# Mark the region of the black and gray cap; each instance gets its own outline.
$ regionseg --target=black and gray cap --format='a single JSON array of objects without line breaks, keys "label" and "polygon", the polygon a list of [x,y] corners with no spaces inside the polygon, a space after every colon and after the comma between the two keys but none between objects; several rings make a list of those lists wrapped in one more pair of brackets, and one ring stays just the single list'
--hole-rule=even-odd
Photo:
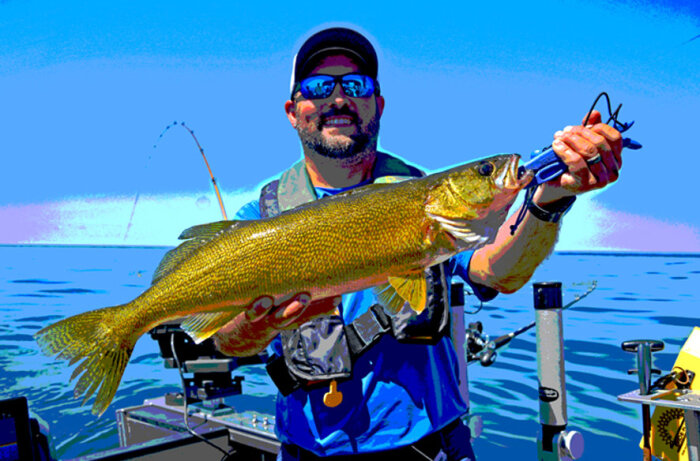
[{"label": "black and gray cap", "polygon": [[334,27],[321,30],[308,38],[302,45],[294,58],[290,90],[292,92],[296,84],[306,77],[311,70],[322,58],[331,54],[340,54],[350,56],[365,74],[371,77],[376,81],[378,72],[378,61],[376,52],[372,44],[365,36],[354,30],[342,27]]}]

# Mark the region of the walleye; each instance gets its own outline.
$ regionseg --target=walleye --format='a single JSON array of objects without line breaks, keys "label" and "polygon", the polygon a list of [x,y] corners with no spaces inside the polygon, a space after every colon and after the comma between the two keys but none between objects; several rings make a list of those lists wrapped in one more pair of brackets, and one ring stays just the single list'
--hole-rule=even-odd
[{"label": "walleye", "polygon": [[420,178],[387,184],[373,184],[305,204],[274,217],[255,221],[227,221],[195,226],[184,231],[180,237],[186,241],[166,254],[154,274],[152,286],[131,302],[75,315],[43,328],[34,335],[44,354],[71,361],[70,366],[82,360],[72,374],[71,381],[80,375],[73,394],[77,397],[84,394],[83,404],[97,391],[92,413],[102,415],[113,398],[135,344],[140,336],[163,322],[186,317],[181,326],[198,343],[208,338],[259,298],[271,298],[276,304],[294,294],[305,292],[318,299],[374,287],[388,310],[395,313],[406,300],[418,313],[426,306],[425,268],[442,262],[461,251],[479,247],[493,240],[517,194],[532,179],[531,171],[518,178],[518,154],[494,156]]}]

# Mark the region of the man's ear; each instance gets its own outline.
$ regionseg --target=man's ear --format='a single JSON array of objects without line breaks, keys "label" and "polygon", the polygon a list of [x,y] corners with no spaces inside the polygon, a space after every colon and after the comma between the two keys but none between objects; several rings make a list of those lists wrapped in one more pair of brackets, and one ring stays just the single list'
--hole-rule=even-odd
[{"label": "man's ear", "polygon": [[376,98],[377,107],[377,111],[380,118],[382,114],[384,109],[385,104],[385,100],[383,96],[379,94]]},{"label": "man's ear", "polygon": [[297,120],[295,109],[296,107],[294,102],[288,99],[285,103],[284,108],[288,118],[293,127],[296,128]]}]

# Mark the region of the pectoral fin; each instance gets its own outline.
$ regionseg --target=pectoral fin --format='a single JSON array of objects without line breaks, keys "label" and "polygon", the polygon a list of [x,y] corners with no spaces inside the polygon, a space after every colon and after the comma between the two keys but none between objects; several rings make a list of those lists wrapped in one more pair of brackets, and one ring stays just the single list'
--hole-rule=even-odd
[{"label": "pectoral fin", "polygon": [[419,314],[425,309],[427,302],[427,281],[423,272],[417,272],[406,276],[401,276],[389,277],[388,283],[377,288],[375,292],[381,304],[394,313],[399,311],[405,302],[408,302],[413,310]]},{"label": "pectoral fin", "polygon": [[234,318],[240,311],[226,311],[224,312],[202,313],[187,317],[180,325],[183,330],[188,333],[197,345],[210,337]]}]

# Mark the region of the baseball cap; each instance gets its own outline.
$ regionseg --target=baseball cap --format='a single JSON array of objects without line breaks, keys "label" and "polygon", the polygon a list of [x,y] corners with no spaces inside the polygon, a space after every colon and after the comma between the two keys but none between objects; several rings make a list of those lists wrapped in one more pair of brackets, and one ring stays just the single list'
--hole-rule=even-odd
[{"label": "baseball cap", "polygon": [[309,37],[302,45],[294,58],[290,91],[293,91],[294,85],[306,77],[315,64],[322,58],[330,54],[340,54],[348,56],[356,61],[362,72],[376,80],[378,72],[378,61],[376,52],[370,41],[357,31],[343,27],[332,27],[317,32]]}]

